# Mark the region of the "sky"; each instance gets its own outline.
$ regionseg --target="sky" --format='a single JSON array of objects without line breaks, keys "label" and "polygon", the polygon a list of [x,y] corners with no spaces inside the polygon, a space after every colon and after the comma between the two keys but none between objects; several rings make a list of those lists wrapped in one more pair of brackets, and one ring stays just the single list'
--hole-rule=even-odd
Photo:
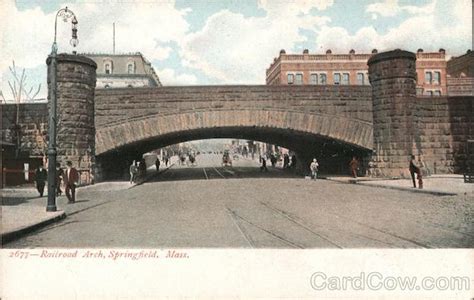
[{"label": "sky", "polygon": [[[30,0],[0,0],[0,89],[6,99],[12,99],[8,82],[13,80],[9,70],[14,59],[18,71],[25,69],[29,86],[42,85],[39,97],[46,97],[46,58],[50,52],[53,39],[55,14],[61,8],[67,6],[76,14],[78,21],[78,53],[112,53],[112,23],[116,23],[116,53],[141,52],[152,64],[164,85],[265,84],[265,71],[282,48],[288,53],[302,53],[303,49],[309,49],[310,53],[324,53],[329,48],[334,53],[347,53],[352,49],[359,53],[368,52],[375,48],[381,51],[399,48],[412,51],[422,48],[426,51],[436,51],[443,47],[449,56],[459,56],[472,48],[472,0],[231,0]],[[70,40],[71,24],[58,21],[58,42],[59,52],[71,52]]]}]

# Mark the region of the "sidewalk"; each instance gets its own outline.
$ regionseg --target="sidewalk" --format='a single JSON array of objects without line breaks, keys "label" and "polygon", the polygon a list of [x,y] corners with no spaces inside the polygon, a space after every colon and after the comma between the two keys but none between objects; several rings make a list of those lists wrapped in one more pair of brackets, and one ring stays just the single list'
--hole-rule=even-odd
[{"label": "sidewalk", "polygon": [[362,177],[356,178],[348,177],[327,177],[327,180],[343,183],[359,184],[368,186],[402,190],[418,193],[424,193],[442,196],[452,195],[469,194],[474,193],[474,184],[470,183],[464,183],[463,176],[454,174],[448,174],[444,175],[433,175],[429,177],[423,178],[424,187],[423,189],[413,188],[411,179],[390,179],[370,178]]},{"label": "sidewalk", "polygon": [[[127,181],[111,181],[76,188],[76,203],[68,206],[65,194],[56,198],[57,212],[46,212],[47,198],[47,191],[43,197],[39,197],[38,193],[35,188],[31,186],[6,188],[1,190],[2,199],[0,220],[1,224],[1,238],[2,244],[18,238],[23,235],[63,219],[68,215],[74,214],[93,207],[104,204],[103,202],[94,201],[94,194],[106,191],[121,190],[131,188],[137,184],[132,185]],[[168,167],[161,169],[158,174],[166,171],[174,165],[174,163]],[[156,172],[148,174],[146,180],[157,175]],[[156,169],[154,166],[147,168],[151,171]]]}]

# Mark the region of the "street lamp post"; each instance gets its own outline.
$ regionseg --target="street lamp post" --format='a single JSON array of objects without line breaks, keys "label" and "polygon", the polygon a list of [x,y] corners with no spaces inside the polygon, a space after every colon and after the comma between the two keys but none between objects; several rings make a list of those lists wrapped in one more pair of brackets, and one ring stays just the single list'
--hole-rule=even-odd
[{"label": "street lamp post", "polygon": [[78,22],[74,13],[66,7],[66,8],[59,10],[56,15],[55,22],[54,41],[52,47],[52,51],[50,55],[51,60],[50,65],[50,84],[51,84],[49,92],[50,104],[48,134],[49,138],[48,147],[48,199],[46,211],[53,212],[57,210],[56,203],[56,159],[57,155],[56,142],[57,111],[57,50],[58,50],[56,41],[57,31],[57,23],[58,17],[61,17],[65,23],[72,18],[72,37],[70,44],[74,47],[76,47],[78,43],[77,34],[77,26]]}]

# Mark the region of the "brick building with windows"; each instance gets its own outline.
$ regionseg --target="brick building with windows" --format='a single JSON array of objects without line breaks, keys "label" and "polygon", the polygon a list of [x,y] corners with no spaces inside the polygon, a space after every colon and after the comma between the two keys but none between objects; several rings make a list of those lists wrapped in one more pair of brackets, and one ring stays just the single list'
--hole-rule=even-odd
[{"label": "brick building with windows", "polygon": [[[304,50],[302,54],[286,54],[285,50],[281,50],[279,55],[266,71],[266,84],[269,85],[306,85],[310,84],[319,85],[369,85],[367,60],[372,56],[378,52],[375,48],[371,54],[357,54],[353,49],[347,54],[333,54],[331,50],[327,50],[325,54],[310,54],[308,50]],[[445,95],[447,92],[447,63],[445,50],[441,49],[437,52],[424,52],[421,48],[416,53],[417,59],[416,63],[417,79],[417,92],[419,95],[436,96]]]},{"label": "brick building with windows", "polygon": [[97,65],[97,81],[96,88],[114,88],[137,87],[157,87],[162,85],[154,69],[149,61],[139,52],[135,53],[123,54],[83,54],[94,61]]}]

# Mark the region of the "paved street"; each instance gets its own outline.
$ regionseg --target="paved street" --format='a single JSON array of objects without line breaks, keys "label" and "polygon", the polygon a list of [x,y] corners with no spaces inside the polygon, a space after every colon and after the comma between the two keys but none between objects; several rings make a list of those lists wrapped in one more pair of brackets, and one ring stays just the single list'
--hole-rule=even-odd
[{"label": "paved street", "polygon": [[198,155],[197,165],[192,167],[176,165],[160,174],[152,176],[149,182],[132,187],[126,182],[104,183],[80,189],[78,195],[78,204],[66,205],[62,196],[58,202],[59,208],[65,210],[68,216],[65,220],[46,227],[21,239],[4,246],[9,248],[60,247],[194,247],[271,248],[413,248],[474,247],[474,201],[472,193],[455,196],[437,196],[320,180],[312,181],[295,176],[290,172],[269,167],[269,173],[260,173],[257,162],[247,159],[234,160],[234,167],[220,167],[220,155]]}]

